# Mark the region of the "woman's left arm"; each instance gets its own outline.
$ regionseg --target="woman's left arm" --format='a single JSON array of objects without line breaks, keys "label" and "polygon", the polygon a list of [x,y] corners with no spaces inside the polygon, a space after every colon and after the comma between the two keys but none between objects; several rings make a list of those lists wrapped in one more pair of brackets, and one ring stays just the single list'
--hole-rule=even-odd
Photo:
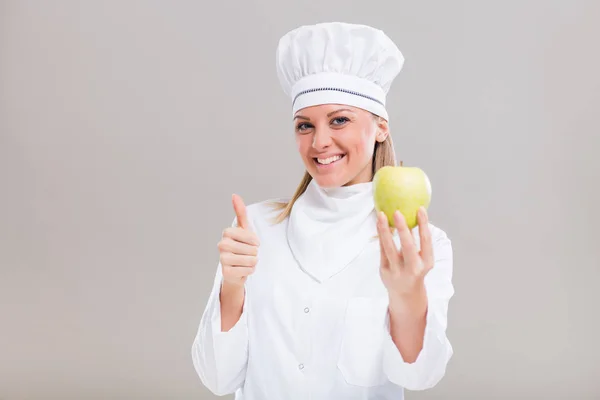
[{"label": "woman's left arm", "polygon": [[401,250],[397,250],[385,218],[380,215],[379,230],[382,256],[381,269],[382,280],[388,290],[389,298],[388,322],[384,356],[384,370],[389,380],[409,390],[423,390],[435,386],[444,376],[448,362],[453,354],[453,349],[446,335],[448,303],[454,293],[452,281],[453,259],[451,242],[443,231],[437,228],[431,233],[426,213],[423,208],[419,213],[419,243],[415,241],[401,214],[397,212],[395,222],[400,239]]}]

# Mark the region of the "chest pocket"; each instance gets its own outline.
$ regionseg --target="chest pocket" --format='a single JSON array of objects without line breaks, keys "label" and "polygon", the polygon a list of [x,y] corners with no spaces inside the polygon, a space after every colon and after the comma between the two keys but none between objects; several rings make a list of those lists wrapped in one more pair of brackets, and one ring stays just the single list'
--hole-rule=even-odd
[{"label": "chest pocket", "polygon": [[366,387],[379,386],[387,381],[383,369],[383,347],[388,305],[387,298],[353,297],[348,302],[344,317],[344,331],[337,365],[347,383],[355,386]]}]

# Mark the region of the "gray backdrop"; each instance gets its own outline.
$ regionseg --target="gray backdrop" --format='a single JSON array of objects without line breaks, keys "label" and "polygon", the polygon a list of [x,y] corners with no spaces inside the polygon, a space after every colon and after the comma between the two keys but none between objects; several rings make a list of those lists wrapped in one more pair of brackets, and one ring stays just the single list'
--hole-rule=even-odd
[{"label": "gray backdrop", "polygon": [[218,258],[216,243],[232,219],[231,192],[240,193],[248,203],[291,194],[304,171],[294,143],[289,100],[280,92],[273,57],[279,36],[298,25],[335,20],[370,24],[384,29],[403,51],[407,61],[389,96],[391,127],[398,156],[406,164],[425,168],[433,184],[431,221],[446,231],[454,243],[456,294],[450,305],[448,334],[456,351],[443,382],[428,392],[407,392],[407,399],[600,399],[600,355],[598,318],[600,162],[595,156],[600,145],[597,114],[600,104],[600,1],[506,1],[303,1],[28,1],[0,1],[0,398],[4,400],[39,399],[211,399],[194,372],[189,351],[211,286]]}]

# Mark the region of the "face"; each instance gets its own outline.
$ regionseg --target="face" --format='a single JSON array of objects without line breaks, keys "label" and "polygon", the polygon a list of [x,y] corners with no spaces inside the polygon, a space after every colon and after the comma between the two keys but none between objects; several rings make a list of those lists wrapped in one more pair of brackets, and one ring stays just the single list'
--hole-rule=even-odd
[{"label": "face", "polygon": [[298,111],[294,118],[295,136],[298,149],[307,170],[319,186],[326,188],[344,186],[371,181],[372,177],[372,160],[376,141],[382,142],[387,138],[388,132],[387,122],[362,109],[345,105],[327,104],[304,108]]}]

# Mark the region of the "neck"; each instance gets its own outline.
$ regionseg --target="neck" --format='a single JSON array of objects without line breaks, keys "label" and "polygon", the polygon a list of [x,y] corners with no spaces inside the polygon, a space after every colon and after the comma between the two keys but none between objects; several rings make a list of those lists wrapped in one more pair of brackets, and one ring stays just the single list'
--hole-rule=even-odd
[{"label": "neck", "polygon": [[372,187],[372,182],[360,182],[352,184],[347,184],[343,186],[332,187],[326,188],[319,188],[329,197],[340,199],[350,198],[355,195],[360,194],[371,191]]}]

